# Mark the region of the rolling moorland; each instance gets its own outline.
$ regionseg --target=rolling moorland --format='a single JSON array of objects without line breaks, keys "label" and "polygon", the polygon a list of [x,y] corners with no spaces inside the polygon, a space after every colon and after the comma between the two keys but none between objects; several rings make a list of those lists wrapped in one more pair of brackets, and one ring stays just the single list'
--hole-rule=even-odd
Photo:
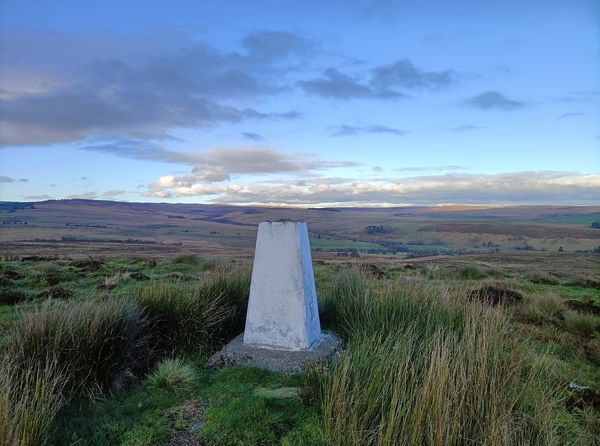
[{"label": "rolling moorland", "polygon": [[[427,208],[359,209],[307,209],[126,203],[77,200],[0,204],[0,446],[67,445],[466,445],[600,445],[600,253],[600,207]],[[345,346],[340,358],[326,369],[308,366],[301,375],[288,375],[248,368],[204,369],[207,357],[243,330],[256,228],[259,221],[287,219],[308,221],[322,325],[341,336]]]},{"label": "rolling moorland", "polygon": [[0,202],[1,255],[86,256],[121,257],[123,253],[167,257],[185,253],[195,253],[207,257],[250,258],[254,248],[257,223],[264,221],[292,220],[308,222],[314,256],[319,259],[326,259],[354,251],[380,261],[436,255],[542,252],[594,253],[600,246],[600,230],[591,226],[600,220],[600,206],[590,207],[543,206],[495,208],[469,207],[334,208],[310,209],[275,207],[246,207],[207,205],[128,203],[90,200],[63,200],[35,203]]}]

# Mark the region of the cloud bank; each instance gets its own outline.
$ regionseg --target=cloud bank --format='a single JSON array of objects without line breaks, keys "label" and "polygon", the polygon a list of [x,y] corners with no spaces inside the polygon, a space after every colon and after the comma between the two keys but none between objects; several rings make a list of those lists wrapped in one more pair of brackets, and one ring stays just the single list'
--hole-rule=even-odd
[{"label": "cloud bank", "polygon": [[[0,74],[8,79],[20,79],[4,85],[0,97],[0,128],[3,145],[51,144],[79,140],[98,134],[115,134],[137,138],[166,138],[172,128],[209,128],[224,122],[233,123],[249,120],[278,119],[295,119],[301,115],[295,111],[260,111],[246,105],[260,96],[276,94],[288,88],[277,81],[292,69],[298,58],[306,57],[314,51],[311,43],[289,32],[264,31],[249,35],[242,42],[242,50],[226,52],[185,36],[166,36],[162,42],[147,36],[102,35],[83,36],[79,45],[76,38],[58,33],[32,31],[28,33],[7,32],[0,48],[3,52]],[[56,69],[63,62],[69,69]],[[76,56],[68,52],[69,48],[79,52]]]},{"label": "cloud bank", "polygon": [[401,59],[389,64],[375,67],[371,70],[366,79],[362,79],[345,74],[335,68],[331,67],[324,71],[322,77],[315,78],[298,82],[298,86],[308,93],[327,98],[346,100],[351,99],[398,99],[407,97],[406,91],[423,90],[437,90],[449,87],[457,83],[458,76],[453,70],[435,71],[425,71],[417,67],[408,59]]},{"label": "cloud bank", "polygon": [[496,174],[451,174],[422,176],[395,179],[363,181],[359,182],[344,178],[307,180],[299,182],[285,182],[274,184],[179,184],[167,180],[155,182],[145,196],[161,198],[195,196],[213,202],[236,204],[258,203],[263,204],[322,205],[399,205],[408,204],[431,205],[443,203],[484,204],[598,204],[597,190],[600,186],[600,175],[553,171],[549,172],[519,172]]},{"label": "cloud bank", "polygon": [[[325,57],[325,52],[312,42],[296,34],[284,31],[260,31],[248,35],[238,43],[238,49],[221,49],[174,29],[159,29],[151,32],[71,35],[46,31],[5,31],[0,46],[3,56],[0,62],[0,75],[4,80],[0,95],[0,130],[2,146],[43,145],[73,142],[100,135],[117,135],[121,137],[152,140],[169,138],[172,131],[179,129],[210,129],[221,124],[273,119],[292,120],[302,116],[297,110],[258,110],[256,104],[264,104],[266,98],[299,88],[309,94],[339,100],[366,98],[385,100],[404,98],[409,91],[446,89],[456,83],[458,77],[453,70],[429,71],[420,68],[406,58],[362,70],[359,76],[346,74],[334,67],[328,68],[317,78],[311,64]],[[242,135],[249,140],[260,141],[258,134],[247,132]],[[335,63],[348,58],[336,55]]]}]

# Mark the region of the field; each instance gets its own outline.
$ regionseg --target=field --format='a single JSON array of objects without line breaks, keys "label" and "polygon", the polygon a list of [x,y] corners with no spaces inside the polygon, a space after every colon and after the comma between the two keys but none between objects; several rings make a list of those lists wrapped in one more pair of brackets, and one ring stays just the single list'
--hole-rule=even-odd
[{"label": "field", "polygon": [[[599,230],[590,227],[591,216],[600,215],[600,208],[552,207],[487,209],[421,208],[331,210],[147,204],[73,201],[2,205],[2,246],[0,271],[0,446],[67,445],[289,445],[596,445],[600,438],[600,279]],[[257,222],[299,218],[309,223],[322,328],[336,332],[345,342],[341,357],[324,369],[308,366],[302,374],[290,375],[238,367],[210,370],[203,368],[207,357],[243,330]]]},{"label": "field", "polygon": [[315,258],[327,260],[354,251],[363,256],[375,257],[378,262],[431,255],[443,255],[533,251],[538,252],[600,252],[600,229],[592,228],[590,222],[600,220],[600,207],[560,207],[546,206],[498,208],[436,207],[308,209],[175,204],[126,203],[90,200],[64,200],[35,203],[0,203],[1,256],[9,259],[10,255],[67,256],[78,258],[89,256],[118,257],[134,255],[155,256],[159,258],[172,257],[182,253],[193,253],[206,257],[247,259],[252,257],[257,224],[262,221],[294,220],[308,222]]}]

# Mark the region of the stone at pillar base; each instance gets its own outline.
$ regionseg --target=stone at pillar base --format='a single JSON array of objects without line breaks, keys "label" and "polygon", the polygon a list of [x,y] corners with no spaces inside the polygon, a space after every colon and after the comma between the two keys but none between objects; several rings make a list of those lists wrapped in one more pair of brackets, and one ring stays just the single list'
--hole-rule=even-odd
[{"label": "stone at pillar base", "polygon": [[220,351],[211,356],[206,364],[206,368],[215,369],[230,366],[237,366],[256,367],[279,372],[292,373],[300,373],[304,364],[311,362],[325,367],[330,359],[336,359],[339,355],[341,341],[339,337],[332,333],[323,332],[320,337],[310,349],[296,351],[282,350],[260,347],[243,343],[243,333],[236,337]]}]

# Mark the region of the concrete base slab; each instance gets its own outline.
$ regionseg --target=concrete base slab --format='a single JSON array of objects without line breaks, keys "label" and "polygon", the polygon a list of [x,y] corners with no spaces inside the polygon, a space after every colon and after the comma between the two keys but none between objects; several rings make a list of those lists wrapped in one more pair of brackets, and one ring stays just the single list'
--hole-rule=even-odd
[{"label": "concrete base slab", "polygon": [[229,366],[239,366],[256,367],[279,372],[292,373],[301,373],[304,363],[313,362],[325,366],[330,359],[334,359],[338,356],[341,345],[341,339],[333,333],[323,333],[311,349],[299,351],[279,350],[259,347],[243,343],[243,333],[234,339],[221,350],[210,357],[205,366],[210,369],[217,369]]}]

